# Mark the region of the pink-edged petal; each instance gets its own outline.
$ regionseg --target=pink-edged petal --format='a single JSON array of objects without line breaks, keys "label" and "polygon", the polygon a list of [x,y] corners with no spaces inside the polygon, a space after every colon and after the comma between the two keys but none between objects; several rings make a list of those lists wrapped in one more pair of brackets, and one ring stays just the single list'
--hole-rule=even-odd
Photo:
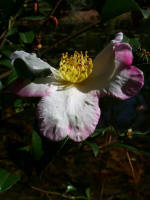
[{"label": "pink-edged petal", "polygon": [[93,90],[98,90],[100,91],[107,86],[108,82],[112,79],[115,73],[118,66],[118,63],[115,56],[115,45],[120,42],[123,38],[123,33],[118,33],[114,39],[96,56],[93,62],[93,69],[92,74],[81,84],[83,85],[79,85],[79,90],[86,92]]},{"label": "pink-edged petal", "polygon": [[34,80],[36,81],[35,82],[31,82],[27,80],[22,80],[20,79],[13,83],[9,88],[9,90],[10,92],[23,97],[41,97],[49,95],[51,90],[49,84],[46,84],[43,79],[39,78]]},{"label": "pink-edged petal", "polygon": [[16,51],[12,53],[10,59],[11,57],[12,63],[13,65],[16,59],[20,59],[24,61],[26,65],[31,72],[36,75],[37,74],[44,72],[46,70],[48,70],[52,72],[56,79],[57,78],[58,80],[59,76],[58,70],[57,70],[51,66],[46,62],[37,57],[35,53],[28,53],[24,51]]},{"label": "pink-edged petal", "polygon": [[116,66],[115,59],[114,46],[118,43],[123,39],[123,33],[119,32],[121,33],[116,34],[115,38],[96,56],[93,62],[93,71],[91,77],[99,77],[99,80],[101,76],[107,76],[107,79],[109,79],[112,75],[114,71]]},{"label": "pink-edged petal", "polygon": [[120,43],[123,37],[123,33],[119,33],[114,40],[112,40],[110,44],[95,58],[94,63],[94,70],[92,75],[86,80],[84,82],[79,88],[81,89],[79,90],[86,92],[92,90],[97,90],[101,96],[105,94],[107,95],[111,95],[121,99],[126,99],[130,97],[135,95],[141,88],[143,86],[144,78],[143,73],[137,68],[132,66],[133,55],[132,54],[132,49],[128,43]]},{"label": "pink-edged petal", "polygon": [[131,47],[128,43],[115,43],[114,47],[115,55],[116,59],[118,63],[115,63],[119,65],[118,67],[122,65],[131,65],[133,60],[132,48]]},{"label": "pink-edged petal", "polygon": [[144,79],[143,72],[136,67],[132,66],[128,66],[118,72],[112,81],[110,81],[108,87],[107,87],[103,90],[102,95],[115,96],[113,97],[119,98],[124,100],[129,98],[133,96],[139,92],[139,91],[142,87],[144,83]]},{"label": "pink-edged petal", "polygon": [[48,138],[52,140],[58,141],[64,139],[67,135],[73,140],[78,142],[84,140],[91,134],[92,134],[95,129],[99,119],[100,115],[100,109],[98,103],[98,97],[94,91],[86,94],[79,91],[76,88],[72,87],[65,90],[57,90],[57,86],[53,86],[53,90],[49,96],[43,97],[38,105],[38,115],[40,126],[41,133]]}]

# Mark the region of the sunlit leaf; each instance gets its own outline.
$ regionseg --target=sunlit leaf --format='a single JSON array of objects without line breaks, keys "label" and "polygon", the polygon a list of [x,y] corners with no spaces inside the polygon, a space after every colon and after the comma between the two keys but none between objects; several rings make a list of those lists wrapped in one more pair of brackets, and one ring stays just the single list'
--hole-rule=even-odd
[{"label": "sunlit leaf", "polygon": [[1,193],[9,189],[16,183],[20,180],[21,176],[20,174],[12,174],[1,168],[0,169],[0,193]]},{"label": "sunlit leaf", "polygon": [[76,191],[77,190],[76,187],[71,184],[70,184],[68,185],[67,186],[66,193]]},{"label": "sunlit leaf", "polygon": [[88,200],[90,200],[90,188],[86,188],[85,192]]}]

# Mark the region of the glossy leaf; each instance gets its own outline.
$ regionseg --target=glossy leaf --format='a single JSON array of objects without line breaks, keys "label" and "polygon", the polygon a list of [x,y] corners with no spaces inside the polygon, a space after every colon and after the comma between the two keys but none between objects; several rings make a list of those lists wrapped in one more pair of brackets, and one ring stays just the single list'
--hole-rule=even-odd
[{"label": "glossy leaf", "polygon": [[87,197],[87,200],[90,200],[90,188],[86,188],[85,192]]},{"label": "glossy leaf", "polygon": [[1,193],[9,189],[16,183],[20,180],[21,176],[20,174],[12,174],[1,168],[0,169],[0,193]]},{"label": "glossy leaf", "polygon": [[13,67],[10,61],[11,60],[6,59],[2,59],[1,61],[0,59],[0,66],[4,66],[8,68],[12,68]]},{"label": "glossy leaf", "polygon": [[10,56],[12,52],[12,51],[5,47],[4,47],[0,49],[0,53],[8,58],[9,58],[10,61]]},{"label": "glossy leaf", "polygon": [[99,147],[96,143],[88,141],[85,142],[86,145],[87,143],[88,147],[89,145],[92,150],[95,157],[98,155],[99,151]]},{"label": "glossy leaf", "polygon": [[30,32],[20,33],[19,32],[20,38],[24,43],[32,43],[34,39],[34,34],[31,30]]}]

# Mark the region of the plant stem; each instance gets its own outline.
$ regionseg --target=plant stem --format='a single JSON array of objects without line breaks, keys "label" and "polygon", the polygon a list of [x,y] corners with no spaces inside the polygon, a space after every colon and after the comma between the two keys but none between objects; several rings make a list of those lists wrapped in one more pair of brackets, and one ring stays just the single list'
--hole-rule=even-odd
[{"label": "plant stem", "polygon": [[81,199],[88,199],[85,197],[79,196],[75,197],[77,196],[70,196],[57,192],[47,191],[40,188],[34,186],[30,186],[31,188],[37,191],[44,193],[48,195],[49,194],[59,196],[63,198],[72,200]]}]

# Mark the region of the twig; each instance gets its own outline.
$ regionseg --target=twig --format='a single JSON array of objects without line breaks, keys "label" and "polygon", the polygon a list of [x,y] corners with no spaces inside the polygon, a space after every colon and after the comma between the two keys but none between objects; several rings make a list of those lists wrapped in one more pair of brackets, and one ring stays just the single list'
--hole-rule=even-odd
[{"label": "twig", "polygon": [[134,169],[130,156],[128,150],[126,154],[129,162],[129,163],[132,173],[133,178],[135,183],[135,188],[137,199],[137,200],[141,200],[140,194],[138,189],[137,186],[137,181]]},{"label": "twig", "polygon": [[0,80],[4,79],[5,78],[11,74],[14,70],[15,69],[12,69],[8,71],[3,73],[3,74],[0,75]]},{"label": "twig", "polygon": [[2,48],[7,38],[9,32],[14,25],[17,18],[20,14],[22,10],[22,8],[20,8],[17,13],[14,17],[9,19],[9,22],[7,30],[4,31],[0,37],[1,41],[0,46],[0,48]]},{"label": "twig", "polygon": [[63,0],[58,0],[55,6],[50,14],[51,16],[54,15],[55,12],[57,8],[61,2]]},{"label": "twig", "polygon": [[112,138],[111,134],[108,139],[108,144],[111,144]]},{"label": "twig", "polygon": [[133,178],[136,180],[136,178],[134,168],[132,164],[132,163],[128,150],[126,154],[129,162],[129,163],[132,173]]},{"label": "twig", "polygon": [[9,31],[7,30],[8,31],[4,31],[3,37],[1,43],[0,44],[0,48],[2,48],[7,38],[8,34]]},{"label": "twig", "polygon": [[104,182],[101,187],[100,196],[100,200],[103,200],[104,186]]},{"label": "twig", "polygon": [[44,193],[48,195],[49,194],[59,196],[63,198],[70,199],[70,200],[83,199],[88,199],[85,197],[78,197],[80,196],[77,197],[73,196],[69,196],[61,193],[49,191],[44,190],[40,188],[34,186],[30,186],[31,188],[37,191]]},{"label": "twig", "polygon": [[0,40],[3,38],[7,31],[6,29],[1,35],[0,38]]},{"label": "twig", "polygon": [[50,51],[55,48],[56,48],[61,44],[67,41],[72,39],[72,38],[76,37],[86,31],[87,31],[94,26],[100,22],[101,21],[96,21],[96,22],[86,26],[81,29],[75,33],[72,34],[67,37],[63,38],[65,39],[60,40],[56,43],[53,45],[48,49],[43,50],[42,55],[49,51]]}]

